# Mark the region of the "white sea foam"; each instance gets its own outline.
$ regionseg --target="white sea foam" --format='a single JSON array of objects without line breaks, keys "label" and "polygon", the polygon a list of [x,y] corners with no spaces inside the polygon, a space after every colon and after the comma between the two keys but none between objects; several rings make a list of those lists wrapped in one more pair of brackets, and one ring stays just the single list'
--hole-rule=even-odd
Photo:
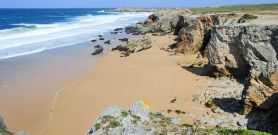
[{"label": "white sea foam", "polygon": [[103,33],[118,27],[123,27],[145,19],[150,13],[115,13],[110,15],[100,15],[94,16],[89,14],[89,15],[77,17],[67,22],[62,22],[51,24],[13,24],[21,27],[14,28],[5,30],[0,30],[0,59],[2,59],[24,55],[34,53],[40,52],[45,50],[65,46],[72,45],[78,43],[87,41],[93,38],[95,35]]}]

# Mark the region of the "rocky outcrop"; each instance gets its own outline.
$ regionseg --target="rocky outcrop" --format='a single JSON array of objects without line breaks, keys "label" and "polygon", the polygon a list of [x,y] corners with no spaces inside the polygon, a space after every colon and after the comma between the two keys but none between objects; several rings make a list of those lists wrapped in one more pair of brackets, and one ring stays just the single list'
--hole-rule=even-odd
[{"label": "rocky outcrop", "polygon": [[95,45],[97,46],[94,46],[93,50],[92,55],[96,55],[102,53],[104,48],[100,45]]},{"label": "rocky outcrop", "polygon": [[240,15],[234,14],[225,14],[207,15],[203,15],[195,14],[191,12],[186,10],[181,10],[183,11],[160,12],[150,15],[144,23],[140,23],[134,26],[127,27],[126,30],[127,33],[139,34],[152,33],[158,33],[158,35],[165,34],[172,32],[176,35],[178,35],[178,42],[174,45],[176,49],[176,52],[185,53],[195,53],[200,50],[204,50],[210,38],[210,31],[213,26],[220,26],[227,25],[236,24],[241,17]]},{"label": "rocky outcrop", "polygon": [[183,22],[185,17],[190,15],[193,13],[190,11],[185,9],[183,10],[171,10],[163,11],[153,14],[148,17],[144,23],[140,23],[135,25],[136,26],[131,26],[126,28],[126,32],[129,33],[137,34],[156,33],[165,34],[167,33],[174,32],[176,27],[180,27],[179,28],[183,27]]},{"label": "rocky outcrop", "polygon": [[2,114],[0,114],[0,129],[7,130],[8,130],[7,127],[7,126],[3,117],[2,118]]},{"label": "rocky outcrop", "polygon": [[132,53],[140,52],[140,51],[148,49],[152,47],[151,44],[151,39],[148,37],[143,37],[142,39],[128,42],[128,41],[124,44],[118,46],[112,49],[113,50],[117,50],[122,52],[122,54],[126,55],[124,56],[128,56]]},{"label": "rocky outcrop", "polygon": [[13,133],[9,131],[4,119],[1,114],[0,112],[0,135],[28,135],[30,134],[24,131],[16,132],[18,133]]},{"label": "rocky outcrop", "polygon": [[[278,63],[277,59],[278,41],[278,26],[260,26],[240,25],[237,26],[213,27],[211,34],[211,39],[208,46],[209,61],[212,66],[215,66],[218,71],[225,75],[248,76],[248,81],[246,84],[246,90],[243,94],[244,98],[244,113],[250,112],[252,108],[257,107],[263,109],[270,109],[272,105],[273,100],[268,100],[273,94],[278,92],[277,85],[278,85],[277,80]],[[270,103],[265,103],[266,100]]]},{"label": "rocky outcrop", "polygon": [[106,134],[113,135],[158,135],[165,134],[172,135],[181,134],[185,134],[192,135],[190,134],[199,135],[220,135],[224,133],[227,134],[237,134],[235,133],[242,134],[263,134],[260,132],[248,130],[235,130],[223,129],[223,130],[219,128],[215,129],[201,129],[193,127],[187,124],[181,125],[178,118],[172,118],[164,116],[161,112],[154,112],[156,113],[150,111],[150,104],[146,101],[141,101],[136,103],[128,110],[124,110],[117,106],[111,106],[104,110],[94,123],[87,135],[108,135]]}]

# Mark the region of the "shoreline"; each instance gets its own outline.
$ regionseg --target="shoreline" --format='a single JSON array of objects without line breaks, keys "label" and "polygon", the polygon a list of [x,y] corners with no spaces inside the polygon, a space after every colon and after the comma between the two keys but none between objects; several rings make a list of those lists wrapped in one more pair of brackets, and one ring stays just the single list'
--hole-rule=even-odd
[{"label": "shoreline", "polygon": [[[69,135],[97,133],[99,128],[103,128],[99,132],[106,131],[107,129],[116,130],[105,122],[98,123],[104,116],[98,117],[104,109],[112,105],[122,106],[125,111],[135,102],[143,104],[152,109],[146,113],[158,112],[167,117],[171,117],[179,122],[169,122],[175,125],[184,126],[191,129],[198,128],[223,128],[253,130],[252,126],[263,123],[271,123],[267,117],[261,122],[257,122],[257,116],[277,117],[275,108],[277,97],[273,97],[277,89],[277,50],[276,46],[277,36],[277,26],[271,24],[277,24],[277,14],[271,15],[235,13],[219,14],[208,14],[204,15],[194,13],[189,10],[174,11],[169,13],[163,12],[156,13],[148,17],[144,23],[138,23],[127,28],[124,34],[119,34],[123,39],[128,36],[129,42],[122,44],[114,34],[102,41],[111,40],[112,44],[108,45],[100,44],[105,48],[103,54],[97,56],[97,61],[92,62],[88,47],[82,48],[83,52],[73,49],[73,54],[66,58],[70,61],[74,58],[74,62],[61,66],[55,66],[58,70],[52,70],[32,79],[22,76],[22,85],[14,84],[23,90],[27,84],[28,91],[12,92],[8,97],[16,97],[18,101],[27,101],[19,103],[10,102],[15,105],[20,106],[21,116],[26,115],[32,119],[25,121],[21,121],[21,125],[26,124],[24,129],[32,134],[45,135],[56,135],[65,134]],[[69,80],[48,92],[53,93],[48,95],[41,89],[52,81],[58,83],[60,78],[47,78],[50,72],[55,77],[60,75]],[[13,113],[3,111],[8,115],[7,122],[20,120],[19,117],[12,119]],[[276,129],[267,131],[259,129],[267,126],[272,127],[272,125],[262,125],[253,129],[273,133]],[[45,110],[38,119],[40,113],[32,114],[39,106]],[[87,51],[87,56],[79,59],[75,57]],[[261,97],[255,93],[260,90],[268,96]],[[58,59],[54,58],[58,64],[65,63],[64,59]],[[0,97],[0,103],[13,100]],[[120,125],[122,132],[131,127]],[[48,98],[47,102],[42,106],[43,100],[39,97]],[[17,126],[10,126],[12,130],[21,130]],[[73,71],[78,72],[76,76],[69,77]],[[3,83],[2,87],[7,89],[10,85]],[[134,119],[131,112],[125,112],[132,117],[130,121]],[[266,25],[260,24],[262,20],[266,20]],[[269,67],[263,66],[267,59]],[[81,72],[80,66],[87,70]],[[29,107],[23,108],[28,101]],[[98,45],[98,41],[89,44]],[[263,49],[256,45],[265,45]],[[46,64],[40,66],[47,69]],[[34,65],[27,65],[28,69]],[[267,78],[258,78],[263,75]],[[115,120],[121,123],[122,119]],[[254,55],[247,54],[244,52],[249,52]],[[16,106],[3,106],[7,108]],[[269,55],[267,51],[273,52]],[[235,42],[240,39],[240,43]],[[130,41],[134,38],[135,42]],[[90,133],[87,132],[91,127]],[[262,110],[262,113],[256,109]],[[93,124],[94,120],[98,121]],[[137,123],[132,123],[137,126]]]},{"label": "shoreline", "polygon": [[[161,37],[151,37],[153,43],[153,47],[149,49],[132,55],[128,57],[120,57],[119,52],[109,52],[106,57],[101,58],[89,74],[78,79],[73,82],[66,85],[59,90],[59,97],[53,110],[50,127],[47,128],[43,134],[83,134],[87,133],[87,129],[91,126],[93,120],[96,119],[100,112],[105,108],[112,104],[116,104],[126,108],[135,101],[142,100],[146,100],[150,102],[153,108],[157,111],[162,111],[166,112],[169,109],[181,109],[199,115],[205,114],[206,110],[202,106],[191,101],[193,95],[196,91],[197,85],[195,80],[200,78],[194,74],[179,67],[174,56],[169,56],[167,52],[163,52],[160,47],[168,45],[173,42],[173,37],[163,36]],[[193,118],[190,116],[181,117],[183,123],[193,123]],[[175,97],[179,98],[178,99],[177,103],[173,104],[170,101]],[[66,120],[68,124],[63,124]],[[164,75],[160,74],[164,71]]]},{"label": "shoreline", "polygon": [[[110,39],[114,46],[115,45],[121,43],[116,39],[126,37],[133,39],[138,36],[123,34],[112,34],[109,32],[105,32],[102,36],[106,39],[102,41],[92,42],[88,41],[80,44],[56,48],[37,53],[6,59],[0,60],[0,69],[3,73],[0,77],[0,104],[1,112],[5,118],[8,126],[11,131],[21,131],[23,130],[36,135],[40,130],[44,128],[45,123],[44,121],[48,116],[52,109],[53,100],[55,100],[55,94],[57,90],[69,82],[71,82],[80,77],[89,73],[92,68],[97,62],[101,58],[106,56],[109,50],[112,45],[102,43]],[[95,56],[91,56],[93,46],[100,44],[104,47],[103,53]],[[91,37],[94,39],[98,39],[97,35],[96,37]]]}]

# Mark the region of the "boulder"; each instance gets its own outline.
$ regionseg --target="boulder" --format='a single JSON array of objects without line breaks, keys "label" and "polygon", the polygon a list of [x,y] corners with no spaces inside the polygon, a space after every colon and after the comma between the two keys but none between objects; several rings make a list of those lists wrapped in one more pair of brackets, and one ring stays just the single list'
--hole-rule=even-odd
[{"label": "boulder", "polygon": [[272,95],[278,92],[277,85],[278,85],[277,80],[278,63],[277,58],[278,44],[278,26],[271,26],[239,25],[231,25],[229,26],[224,26],[214,27],[211,32],[211,37],[210,41],[208,45],[208,52],[209,64],[213,66],[217,67],[219,72],[225,75],[232,75],[244,77],[247,77],[248,81],[246,84],[246,91],[243,92],[244,106],[243,113],[248,113],[252,108],[257,107],[263,109],[269,109],[269,105],[267,103],[263,103]]},{"label": "boulder", "polygon": [[94,39],[92,40],[90,41],[92,42],[96,42],[98,40]]},{"label": "boulder", "polygon": [[112,41],[108,40],[103,43],[105,44],[111,44],[111,42]]},{"label": "boulder", "polygon": [[2,114],[0,114],[0,129],[7,130],[8,130],[6,123],[3,117],[2,118]]},{"label": "boulder", "polygon": [[120,45],[115,47],[115,48],[112,49],[112,51],[117,50],[124,52],[128,55],[125,56],[127,56],[131,53],[135,53],[140,51],[148,49],[152,47],[151,44],[151,39],[148,37],[143,37],[142,39],[128,42],[125,44]]},{"label": "boulder", "polygon": [[165,133],[182,133],[181,129],[177,130],[180,126],[178,126],[179,120],[177,119],[172,119],[164,116],[163,114],[159,113],[151,113],[150,110],[150,104],[146,101],[140,101],[138,102],[133,104],[131,108],[127,111],[123,110],[119,107],[117,106],[113,106],[106,109],[102,112],[100,116],[94,123],[92,127],[89,131],[87,135],[101,135],[105,134],[114,135],[152,135],[164,132]]},{"label": "boulder", "polygon": [[114,29],[114,31],[120,31],[124,29],[122,28],[118,28]]},{"label": "boulder", "polygon": [[104,38],[99,38],[99,40],[104,40]]},{"label": "boulder", "polygon": [[124,42],[128,42],[128,38],[124,38],[120,39],[117,40]]},{"label": "boulder", "polygon": [[101,45],[98,45],[94,46],[92,55],[96,55],[102,53],[103,51],[103,47]]},{"label": "boulder", "polygon": [[130,109],[129,110],[130,114],[132,115],[139,116],[142,121],[147,121],[149,120],[149,116],[148,116],[150,112],[150,103],[149,103],[146,101],[139,101],[141,102],[134,103]]}]

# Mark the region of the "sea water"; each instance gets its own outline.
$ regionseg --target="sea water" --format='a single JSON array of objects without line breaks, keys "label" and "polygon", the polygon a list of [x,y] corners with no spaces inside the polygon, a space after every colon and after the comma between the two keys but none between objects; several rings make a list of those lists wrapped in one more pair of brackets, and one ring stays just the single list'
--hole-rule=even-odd
[{"label": "sea water", "polygon": [[139,21],[143,21],[150,13],[135,12],[105,12],[108,11],[112,11],[109,9],[0,9],[0,59],[4,59],[14,57],[40,52],[49,49],[66,46],[73,45],[84,42],[88,41],[97,35],[109,31],[113,30],[114,28],[123,27],[133,24]]}]

